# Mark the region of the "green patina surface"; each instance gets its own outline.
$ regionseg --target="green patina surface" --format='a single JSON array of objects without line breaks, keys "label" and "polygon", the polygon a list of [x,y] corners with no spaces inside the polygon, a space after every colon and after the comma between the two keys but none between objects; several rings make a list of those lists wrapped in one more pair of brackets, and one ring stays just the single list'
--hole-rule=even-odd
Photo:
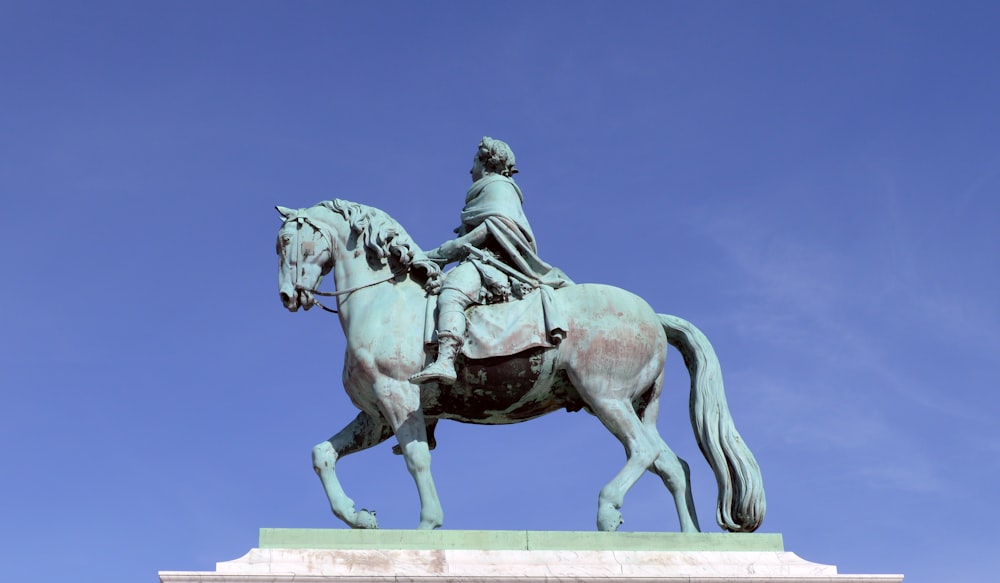
[{"label": "green patina surface", "polygon": [[614,532],[526,531],[438,530],[434,531],[398,530],[291,529],[261,528],[259,548],[314,549],[406,549],[429,550],[463,549],[476,550],[595,550],[648,551],[749,551],[782,552],[784,548],[782,534]]},{"label": "green patina surface", "polygon": [[[433,429],[439,419],[487,425],[517,423],[560,410],[589,410],[621,441],[628,456],[627,465],[598,490],[596,528],[604,532],[618,531],[625,496],[646,470],[657,475],[670,491],[683,533],[700,532],[686,463],[672,452],[655,427],[664,362],[668,344],[680,351],[691,378],[689,409],[694,436],[714,474],[719,489],[715,514],[720,528],[737,534],[756,531],[765,517],[766,502],[760,468],[736,428],[727,404],[718,358],[707,337],[691,323],[672,315],[656,313],[646,301],[620,288],[595,284],[577,284],[539,257],[534,235],[523,209],[524,194],[511,177],[516,173],[514,153],[507,143],[484,136],[476,149],[457,236],[426,252],[385,211],[344,200],[331,200],[303,209],[276,207],[283,220],[276,246],[279,257],[279,295],[288,311],[312,307],[324,274],[335,278],[340,323],[348,341],[341,378],[351,401],[363,409],[351,423],[313,448],[312,461],[334,515],[353,529],[378,529],[375,510],[357,507],[337,477],[337,461],[394,437],[416,486],[420,502],[418,530],[432,530],[443,526],[444,513],[430,469]],[[293,543],[306,546],[381,545],[453,548],[490,543],[498,548],[663,548],[756,549],[759,543],[780,548],[780,539],[719,536],[683,537],[667,534],[627,534],[617,537],[580,533],[494,533],[378,534],[337,533]],[[588,244],[602,248],[617,235],[572,231],[564,234],[585,255]],[[636,204],[611,199],[608,212],[629,212]],[[495,310],[491,325],[468,325],[487,318],[469,318],[472,314]],[[427,342],[437,336],[436,360],[428,365]],[[560,342],[571,330],[572,342]],[[627,253],[640,248],[626,243]]]}]

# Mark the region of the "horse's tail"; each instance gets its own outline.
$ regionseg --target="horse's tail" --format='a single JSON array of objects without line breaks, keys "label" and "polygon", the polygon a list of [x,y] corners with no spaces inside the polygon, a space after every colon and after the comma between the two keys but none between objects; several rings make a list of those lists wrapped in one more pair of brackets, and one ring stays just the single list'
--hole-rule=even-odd
[{"label": "horse's tail", "polygon": [[690,409],[691,421],[699,447],[713,469],[718,485],[718,498],[717,521],[722,528],[735,532],[753,532],[760,526],[765,513],[766,505],[761,473],[755,458],[743,441],[733,422],[725,397],[720,366],[715,352],[705,335],[691,323],[672,315],[658,314],[669,342],[681,352],[691,378]]}]

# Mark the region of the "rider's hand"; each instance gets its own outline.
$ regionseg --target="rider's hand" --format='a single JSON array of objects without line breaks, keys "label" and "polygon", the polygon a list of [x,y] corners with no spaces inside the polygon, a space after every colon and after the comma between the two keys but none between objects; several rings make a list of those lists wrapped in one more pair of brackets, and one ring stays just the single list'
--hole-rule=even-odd
[{"label": "rider's hand", "polygon": [[426,273],[427,277],[424,284],[424,289],[431,294],[438,294],[445,280],[445,276],[439,265],[429,253],[425,253],[423,257],[418,258],[414,261],[414,265],[422,268]]}]

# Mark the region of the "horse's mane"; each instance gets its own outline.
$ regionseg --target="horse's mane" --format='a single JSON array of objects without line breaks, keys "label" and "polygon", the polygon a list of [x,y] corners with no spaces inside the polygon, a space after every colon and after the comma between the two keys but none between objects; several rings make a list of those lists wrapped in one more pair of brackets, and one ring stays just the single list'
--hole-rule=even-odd
[{"label": "horse's mane", "polygon": [[394,259],[406,268],[419,267],[425,271],[428,277],[441,274],[440,266],[427,259],[423,252],[397,221],[380,209],[340,199],[334,199],[319,204],[343,216],[365,249],[370,258],[375,258],[379,264],[386,264],[388,259]]}]

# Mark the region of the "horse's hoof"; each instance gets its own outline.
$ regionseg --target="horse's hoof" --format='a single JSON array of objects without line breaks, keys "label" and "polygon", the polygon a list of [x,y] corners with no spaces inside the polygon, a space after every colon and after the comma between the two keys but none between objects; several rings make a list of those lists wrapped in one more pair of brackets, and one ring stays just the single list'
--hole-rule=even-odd
[{"label": "horse's hoof", "polygon": [[438,528],[442,526],[442,522],[437,520],[431,521],[423,521],[418,525],[417,530],[433,530]]},{"label": "horse's hoof", "polygon": [[366,509],[362,509],[358,511],[354,528],[361,529],[377,529],[378,525],[375,511],[370,511]]},{"label": "horse's hoof", "polygon": [[599,510],[597,522],[597,526],[600,531],[609,532],[616,532],[623,522],[622,514],[612,506],[613,507],[603,507]]}]

